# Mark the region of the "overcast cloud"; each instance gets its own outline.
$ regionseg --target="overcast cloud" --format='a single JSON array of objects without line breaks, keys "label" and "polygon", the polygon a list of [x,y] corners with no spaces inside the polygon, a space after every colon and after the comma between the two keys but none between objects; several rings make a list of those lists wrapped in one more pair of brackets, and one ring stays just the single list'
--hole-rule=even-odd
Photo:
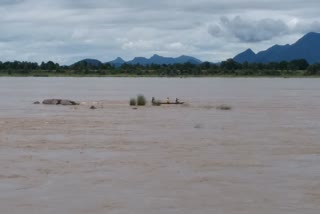
[{"label": "overcast cloud", "polygon": [[318,13],[320,2],[316,0],[285,0],[281,1],[271,0],[267,1],[249,0],[231,0],[224,2],[219,2],[211,0],[164,0],[160,1],[144,0],[41,0],[0,0],[0,61],[14,60],[43,61],[53,60],[63,64],[69,64],[84,58],[95,58],[105,62],[120,56],[127,60],[137,56],[149,57],[154,54],[158,54],[166,56],[192,55],[202,60],[218,61],[233,57],[236,54],[248,48],[259,51],[269,47],[274,44],[285,44],[294,42],[307,32],[320,32],[320,19]]}]

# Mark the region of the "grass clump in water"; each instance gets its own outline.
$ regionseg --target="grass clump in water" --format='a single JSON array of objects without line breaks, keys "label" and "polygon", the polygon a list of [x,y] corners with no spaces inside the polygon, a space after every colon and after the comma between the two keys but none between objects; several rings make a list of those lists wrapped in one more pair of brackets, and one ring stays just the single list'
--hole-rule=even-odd
[{"label": "grass clump in water", "polygon": [[130,106],[136,106],[137,104],[137,100],[135,98],[131,98],[130,101]]},{"label": "grass clump in water", "polygon": [[140,106],[145,106],[147,103],[147,101],[145,97],[143,96],[145,95],[138,95],[137,98],[137,105]]}]

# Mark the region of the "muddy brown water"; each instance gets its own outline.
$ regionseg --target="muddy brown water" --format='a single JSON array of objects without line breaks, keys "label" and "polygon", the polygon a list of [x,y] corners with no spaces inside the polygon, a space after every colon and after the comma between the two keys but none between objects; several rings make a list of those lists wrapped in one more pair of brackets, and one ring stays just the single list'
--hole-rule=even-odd
[{"label": "muddy brown water", "polygon": [[[320,79],[264,79],[192,78],[178,79],[156,78],[0,78],[0,213],[9,214],[59,213],[92,214],[108,213],[115,214],[187,214],[227,213],[232,214],[316,214],[320,213]],[[142,107],[134,110],[128,106],[129,99],[142,92],[150,101],[152,96],[163,99],[169,97],[173,100],[177,97],[189,104],[180,106]],[[83,103],[77,107],[33,105],[33,101],[41,101],[47,98],[57,98],[72,99]],[[227,111],[218,110],[214,107],[222,104],[231,106],[233,110]],[[91,105],[97,106],[96,110],[89,110]]]}]

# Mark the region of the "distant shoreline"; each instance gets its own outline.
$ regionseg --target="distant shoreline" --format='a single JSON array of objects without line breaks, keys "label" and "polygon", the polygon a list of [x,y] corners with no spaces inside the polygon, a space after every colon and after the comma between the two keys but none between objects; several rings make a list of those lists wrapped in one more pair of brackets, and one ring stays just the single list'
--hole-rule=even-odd
[{"label": "distant shoreline", "polygon": [[165,64],[160,65],[156,64],[148,65],[141,65],[137,64],[133,65],[129,64],[124,64],[119,67],[108,64],[95,65],[86,61],[80,62],[70,66],[61,66],[58,64],[51,61],[39,64],[30,62],[17,62],[19,61],[0,63],[0,76],[17,76],[22,77],[26,76],[43,77],[100,77],[282,77],[286,78],[293,77],[307,77],[320,76],[320,64],[314,64],[310,65],[306,60],[302,59],[295,60],[288,62],[285,61],[277,63],[276,62],[267,64],[259,63],[251,63],[245,62],[241,64],[232,59],[228,59],[220,64],[213,64],[206,62],[199,64],[194,64],[190,63],[169,65]]},{"label": "distant shoreline", "polygon": [[171,76],[149,75],[62,75],[64,74],[58,75],[52,75],[54,74],[46,75],[18,75],[20,74],[14,75],[4,75],[0,74],[0,78],[12,77],[13,78],[17,77],[18,78],[24,78],[22,77],[28,78],[32,77],[33,78],[70,78],[122,78],[182,78],[180,79],[187,78],[319,78],[320,76],[318,75],[312,75],[308,76],[304,75],[293,75],[281,76],[255,75],[193,75],[175,76]]}]

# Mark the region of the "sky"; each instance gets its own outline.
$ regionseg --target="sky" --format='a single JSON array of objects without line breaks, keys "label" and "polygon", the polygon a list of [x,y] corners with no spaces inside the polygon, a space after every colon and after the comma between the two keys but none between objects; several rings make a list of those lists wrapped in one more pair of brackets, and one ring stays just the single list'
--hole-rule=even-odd
[{"label": "sky", "polygon": [[204,0],[86,0],[0,0],[0,61],[11,61],[15,60],[39,62],[52,60],[61,64],[68,65],[85,58],[91,58],[107,62],[119,56],[128,61],[137,56],[150,57],[154,54],[171,57],[186,55],[194,56],[204,61],[218,62],[233,57],[237,54],[249,48],[256,52],[266,49],[275,44],[285,45],[293,43],[308,32],[320,32],[319,0],[260,0],[230,0],[226,1]]}]

